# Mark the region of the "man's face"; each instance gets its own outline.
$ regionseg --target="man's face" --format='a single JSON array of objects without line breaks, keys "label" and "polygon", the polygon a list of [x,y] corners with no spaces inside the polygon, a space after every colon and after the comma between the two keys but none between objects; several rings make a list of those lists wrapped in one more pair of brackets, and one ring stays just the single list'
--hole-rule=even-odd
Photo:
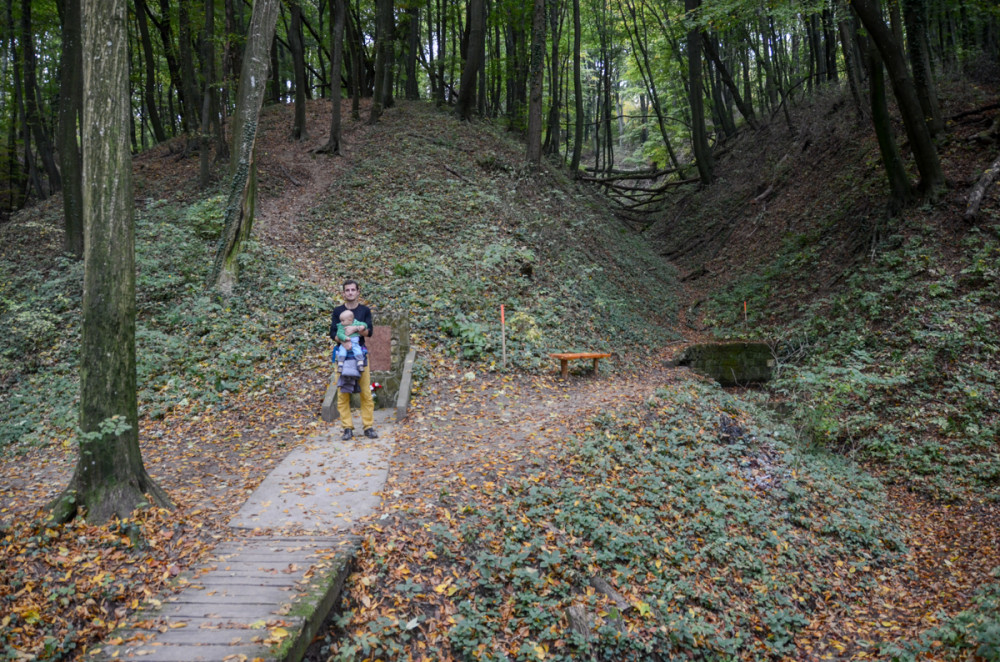
[{"label": "man's face", "polygon": [[351,303],[357,300],[359,295],[359,290],[357,285],[353,284],[348,284],[344,286],[343,291],[344,298],[346,302]]}]

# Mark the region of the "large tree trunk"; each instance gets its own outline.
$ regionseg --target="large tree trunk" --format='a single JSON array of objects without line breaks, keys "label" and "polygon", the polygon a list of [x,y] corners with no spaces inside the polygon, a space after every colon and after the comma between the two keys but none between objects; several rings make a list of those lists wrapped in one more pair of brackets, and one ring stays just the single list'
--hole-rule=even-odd
[{"label": "large tree trunk", "polygon": [[483,14],[484,10],[483,6],[484,0],[470,0],[469,7],[469,16],[467,58],[462,73],[456,111],[461,120],[468,120],[472,117],[476,100],[476,82],[478,78],[478,74],[483,62],[485,42]]},{"label": "large tree trunk", "polygon": [[316,151],[340,155],[342,98],[341,87],[341,70],[343,66],[343,41],[345,22],[345,0],[333,0],[333,17],[331,23],[331,42],[332,46],[331,63],[331,91],[332,105],[330,134],[327,145]]},{"label": "large tree trunk", "polygon": [[529,70],[530,90],[529,95],[527,137],[527,160],[532,163],[539,163],[542,155],[541,145],[542,125],[543,82],[545,55],[545,0],[534,0],[534,8],[532,22],[532,33]]},{"label": "large tree trunk", "polygon": [[[695,25],[688,29],[687,40],[687,46],[689,81],[689,101],[691,112],[693,150],[701,182],[706,185],[711,183],[713,179],[713,167],[711,151],[708,144],[703,102],[701,47],[702,42],[701,33]],[[689,15],[689,19],[693,19],[692,13],[700,7],[700,0],[685,0],[685,8]]]},{"label": "large tree trunk", "polygon": [[36,75],[36,61],[31,24],[31,0],[22,0],[22,14],[21,18],[22,32],[21,36],[24,67],[24,93],[27,127],[31,130],[39,156],[45,169],[48,185],[46,194],[56,193],[61,187],[61,179],[56,163],[51,141],[43,123],[39,93]]},{"label": "large tree trunk", "polygon": [[900,44],[882,18],[878,0],[849,0],[878,49],[887,70],[921,179],[920,186],[921,190],[933,193],[944,185],[944,178],[937,152],[929,130]]},{"label": "large tree trunk", "polygon": [[543,147],[543,154],[558,154],[560,138],[559,113],[561,104],[560,93],[560,72],[559,49],[562,31],[562,8],[559,1],[554,0],[549,3],[549,22],[551,50],[549,61],[549,77],[550,103]]},{"label": "large tree trunk", "polygon": [[82,199],[82,158],[78,141],[82,112],[82,27],[79,0],[62,0],[60,4],[63,16],[61,61],[60,68],[59,153],[63,186],[64,234],[64,250],[79,259],[83,257],[84,237]]},{"label": "large tree trunk", "polygon": [[126,24],[126,0],[83,0],[84,105],[83,148],[84,213],[86,232],[82,336],[80,355],[80,432],[78,462],[68,488],[52,505],[57,519],[64,522],[83,508],[89,522],[102,522],[112,517],[127,517],[145,500],[144,493],[151,493],[158,504],[169,505],[169,499],[147,474],[142,461],[138,439],[135,338],[135,281],[132,171],[129,147],[130,105]]},{"label": "large tree trunk", "polygon": [[574,176],[578,176],[580,163],[584,129],[584,111],[581,68],[581,30],[580,0],[573,0],[574,41],[573,54],[573,70],[575,105],[575,118],[573,151],[570,169]]},{"label": "large tree trunk", "polygon": [[306,81],[305,58],[302,29],[302,11],[301,2],[297,0],[291,3],[291,24],[288,34],[289,45],[293,62],[293,68],[295,81],[294,104],[294,122],[292,132],[293,139],[302,141],[308,139],[306,124]]},{"label": "large tree trunk", "polygon": [[268,78],[269,49],[273,41],[280,0],[255,0],[245,48],[237,95],[236,109],[232,118],[232,139],[230,172],[231,180],[224,218],[224,225],[208,283],[226,296],[230,294],[238,274],[237,258],[244,242],[250,235],[255,205],[256,181],[255,144],[258,118],[265,94]]}]

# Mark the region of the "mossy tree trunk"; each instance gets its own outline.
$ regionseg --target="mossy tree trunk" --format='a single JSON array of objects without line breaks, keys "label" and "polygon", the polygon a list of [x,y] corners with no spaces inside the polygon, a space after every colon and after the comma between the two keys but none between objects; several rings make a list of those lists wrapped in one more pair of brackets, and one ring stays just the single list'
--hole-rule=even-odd
[{"label": "mossy tree trunk", "polygon": [[254,214],[256,191],[255,143],[258,119],[268,83],[269,53],[275,30],[279,6],[278,0],[255,0],[242,65],[237,94],[236,110],[232,118],[232,140],[229,193],[224,216],[224,225],[207,285],[225,296],[230,294],[238,275],[238,258],[243,242],[250,236]]},{"label": "mossy tree trunk", "polygon": [[52,504],[55,517],[64,522],[85,508],[87,520],[100,523],[114,516],[126,517],[145,501],[148,492],[158,504],[169,504],[166,494],[152,481],[143,465],[138,440],[135,337],[135,279],[132,170],[130,148],[130,102],[125,0],[83,0],[83,20],[83,212],[85,232],[83,317],[80,359],[80,438],[78,463],[67,490]]}]

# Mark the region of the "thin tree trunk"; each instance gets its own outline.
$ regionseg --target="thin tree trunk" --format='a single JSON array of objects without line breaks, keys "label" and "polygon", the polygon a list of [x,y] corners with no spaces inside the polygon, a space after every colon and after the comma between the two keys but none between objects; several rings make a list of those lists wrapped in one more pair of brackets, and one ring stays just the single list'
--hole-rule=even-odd
[{"label": "thin tree trunk", "polygon": [[82,73],[82,26],[79,0],[60,0],[63,16],[60,76],[59,133],[59,153],[63,185],[64,237],[64,250],[79,259],[83,258],[84,240],[82,197],[82,157],[79,144],[79,128],[82,118],[83,86]]},{"label": "thin tree trunk", "polygon": [[[689,104],[691,109],[693,150],[701,182],[706,185],[710,184],[713,180],[713,169],[712,156],[708,143],[704,115],[702,81],[701,35],[697,27],[693,27],[688,30],[687,41],[688,69],[689,73]],[[689,15],[697,11],[700,5],[700,0],[685,0],[685,8]]]},{"label": "thin tree trunk", "polygon": [[414,4],[406,9],[409,19],[406,61],[405,68],[406,72],[405,95],[406,100],[420,100],[419,82],[417,76],[417,55],[420,48],[420,26],[421,22],[419,6]]},{"label": "thin tree trunk", "polygon": [[[188,117],[185,111],[187,100],[185,87],[172,34],[172,22],[170,12],[170,0],[159,0],[160,14],[159,20],[155,19],[147,6],[147,15],[157,28],[160,35],[165,57],[172,86],[176,90],[181,107],[181,125],[183,131],[194,130],[195,117]],[[172,108],[170,114],[173,127],[175,114]],[[172,99],[172,94],[168,98]]]},{"label": "thin tree trunk", "polygon": [[26,127],[31,130],[39,157],[46,172],[47,184],[45,197],[61,189],[61,178],[56,164],[52,143],[43,123],[40,99],[36,76],[36,60],[31,22],[31,0],[22,0],[21,37],[24,66],[24,91]]},{"label": "thin tree trunk", "polygon": [[332,47],[331,62],[331,80],[333,84],[331,92],[332,105],[330,135],[327,144],[317,151],[336,155],[340,155],[341,133],[341,76],[345,20],[345,0],[333,0],[333,15],[331,23],[331,43]]},{"label": "thin tree trunk", "polygon": [[[155,138],[158,143],[166,140],[166,136],[160,119],[155,97],[155,60],[148,26],[146,5],[145,0],[135,0],[136,17],[139,30],[140,41],[144,56],[145,71],[144,90],[144,98],[150,124]],[[63,0],[68,4],[79,3],[79,0]]]},{"label": "thin tree trunk", "polygon": [[540,163],[542,153],[541,148],[542,120],[542,94],[545,54],[545,0],[534,0],[534,6],[532,26],[531,54],[529,67],[530,85],[527,138],[527,160],[532,163]]},{"label": "thin tree trunk", "polygon": [[232,118],[232,156],[230,168],[231,181],[224,219],[224,225],[207,285],[227,296],[231,292],[238,273],[237,259],[244,241],[250,236],[256,199],[256,173],[255,144],[259,114],[265,94],[268,69],[268,50],[273,42],[280,0],[255,0],[239,82],[236,110]]},{"label": "thin tree trunk", "polygon": [[215,30],[214,0],[205,0],[204,6],[205,20],[204,30],[201,41],[203,50],[204,72],[205,83],[202,104],[200,159],[200,184],[203,189],[210,183],[210,156],[212,140],[212,115],[215,107],[214,100],[215,68],[214,34]]},{"label": "thin tree trunk", "polygon": [[570,169],[574,176],[579,176],[585,119],[584,114],[581,62],[581,42],[582,34],[581,23],[580,0],[573,0],[574,37],[573,46],[573,78],[574,86],[575,120],[573,150]]},{"label": "thin tree trunk", "polygon": [[460,119],[469,121],[472,117],[476,98],[476,83],[484,55],[485,40],[483,30],[483,0],[469,0],[469,17],[467,57],[462,73],[456,110]]},{"label": "thin tree trunk", "polygon": [[306,81],[305,58],[302,29],[302,9],[300,0],[295,0],[291,5],[291,24],[288,34],[289,45],[292,57],[295,82],[294,109],[294,122],[292,132],[293,139],[303,141],[308,139],[306,124]]},{"label": "thin tree trunk", "polygon": [[734,101],[741,114],[751,127],[757,128],[757,121],[752,108],[746,103],[730,73],[720,57],[714,41],[706,32],[702,32],[702,42],[706,53],[713,62],[722,81],[730,91],[733,96]]},{"label": "thin tree trunk", "polygon": [[84,0],[82,7],[84,84],[83,162],[85,239],[83,315],[80,355],[80,429],[78,462],[68,487],[52,505],[56,521],[66,521],[85,509],[88,521],[99,524],[115,516],[126,519],[146,498],[143,493],[151,493],[156,504],[169,505],[169,499],[147,474],[141,456],[138,437],[135,337],[135,281],[132,171],[129,144],[129,124],[131,117],[126,21],[126,0]]},{"label": "thin tree trunk", "polygon": [[944,185],[944,178],[937,152],[927,126],[901,46],[883,20],[876,0],[849,0],[878,49],[887,70],[921,179],[920,189],[933,194]]},{"label": "thin tree trunk", "polygon": [[883,63],[876,47],[871,42],[868,49],[870,97],[872,118],[890,190],[890,209],[893,214],[913,200],[912,188],[892,132],[891,121],[886,100]]},{"label": "thin tree trunk", "polygon": [[184,87],[184,111],[187,118],[187,125],[192,133],[200,124],[200,114],[201,101],[192,53],[192,35],[189,8],[191,0],[181,0],[178,4],[178,23],[179,59]]},{"label": "thin tree trunk", "polygon": [[929,130],[932,136],[936,135],[944,129],[944,123],[938,99],[929,57],[929,46],[927,36],[927,15],[926,0],[903,0],[903,18],[907,30],[909,58],[917,94]]}]

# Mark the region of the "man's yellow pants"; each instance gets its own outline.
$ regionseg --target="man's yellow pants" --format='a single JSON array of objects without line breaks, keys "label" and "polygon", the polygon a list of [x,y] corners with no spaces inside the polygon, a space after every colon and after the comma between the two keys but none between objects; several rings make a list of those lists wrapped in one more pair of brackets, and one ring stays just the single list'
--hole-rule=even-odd
[{"label": "man's yellow pants", "polygon": [[[361,408],[361,416],[364,429],[372,428],[374,424],[374,402],[370,387],[371,381],[370,366],[366,365],[359,380]],[[341,423],[344,429],[353,429],[354,427],[350,404],[351,393],[338,392],[337,399],[337,406]],[[339,373],[336,378],[339,380]]]}]

